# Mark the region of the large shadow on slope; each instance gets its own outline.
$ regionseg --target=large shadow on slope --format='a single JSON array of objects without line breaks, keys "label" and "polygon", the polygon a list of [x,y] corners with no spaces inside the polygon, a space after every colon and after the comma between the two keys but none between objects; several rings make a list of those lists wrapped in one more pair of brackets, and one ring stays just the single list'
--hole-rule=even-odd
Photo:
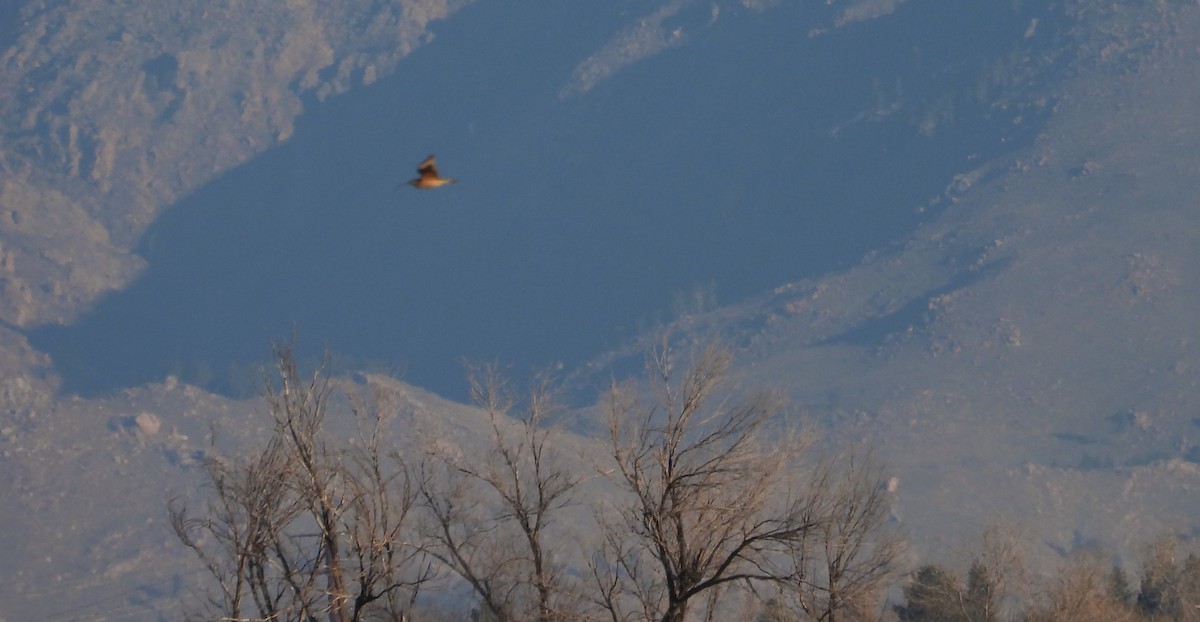
[{"label": "large shadow on slope", "polygon": [[[909,232],[921,218],[915,212],[972,162],[1024,142],[1035,129],[972,99],[982,69],[1020,45],[1029,17],[1006,9],[963,9],[954,1],[916,3],[891,17],[811,38],[804,35],[819,17],[800,7],[725,16],[691,44],[631,67],[582,96],[560,102],[555,96],[577,61],[599,46],[618,24],[595,2],[523,9],[504,2],[476,4],[440,27],[437,41],[415,52],[388,81],[315,107],[291,142],[223,176],[168,210],[147,235],[141,250],[151,267],[129,290],[110,296],[74,327],[42,329],[31,336],[35,346],[51,353],[69,391],[91,395],[176,374],[222,391],[253,385],[252,364],[266,360],[269,340],[296,332],[310,356],[326,345],[356,365],[383,364],[416,384],[461,398],[463,359],[509,361],[518,377],[534,368],[582,361],[668,306],[675,293],[712,282],[725,303],[791,280],[841,267]],[[430,192],[394,188],[423,156],[436,150],[443,173],[462,179],[458,185]],[[921,135],[913,117],[944,109],[934,131]],[[850,121],[877,106],[888,113],[875,120]]]}]

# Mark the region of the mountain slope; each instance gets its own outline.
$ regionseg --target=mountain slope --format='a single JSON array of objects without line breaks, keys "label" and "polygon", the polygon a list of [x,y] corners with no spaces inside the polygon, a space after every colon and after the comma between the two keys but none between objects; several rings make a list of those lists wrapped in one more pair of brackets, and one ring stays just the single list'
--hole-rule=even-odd
[{"label": "mountain slope", "polygon": [[127,1],[98,5],[88,2],[6,3],[0,37],[0,159],[0,319],[4,356],[0,357],[0,384],[12,387],[35,384],[41,392],[54,392],[58,383],[45,364],[21,353],[30,347],[13,329],[71,322],[106,293],[126,287],[147,265],[133,250],[139,238],[164,208],[215,176],[289,139],[304,99],[323,98],[384,76],[427,37],[426,26],[454,10],[444,0],[380,3],[365,1],[334,3],[295,2],[271,7],[250,7],[237,3],[190,2],[154,3]]},{"label": "mountain slope", "polygon": [[[425,299],[443,323],[410,329],[415,360],[427,345],[481,334],[505,345],[540,337],[525,363],[632,297],[685,287],[670,329],[682,343],[719,335],[738,347],[745,382],[786,389],[802,422],[822,426],[834,449],[871,443],[899,479],[897,516],[929,557],[945,555],[992,518],[1028,525],[1043,554],[1058,554],[1093,542],[1115,547],[1128,560],[1143,536],[1196,529],[1195,370],[1199,364],[1191,324],[1197,292],[1197,8],[1191,4],[1078,2],[1033,15],[998,7],[1002,27],[953,29],[961,2],[658,3],[648,12],[594,13],[579,31],[558,31],[560,72],[539,80],[523,67],[478,62],[480,51],[450,45],[398,60],[426,38],[425,23],[462,8],[456,3],[342,3],[330,14],[303,2],[253,20],[225,44],[215,32],[179,30],[174,41],[139,44],[142,31],[67,1],[29,8],[0,74],[6,143],[0,160],[4,269],[0,466],[9,479],[0,496],[4,543],[17,559],[0,579],[0,618],[173,618],[191,570],[179,567],[180,551],[162,520],[166,498],[199,483],[195,462],[216,419],[232,447],[262,433],[255,402],[230,401],[171,378],[92,400],[55,393],[58,373],[73,364],[66,349],[50,357],[27,343],[21,328],[80,316],[103,293],[154,270],[198,297],[169,299],[180,317],[233,283],[247,296],[211,303],[193,317],[211,323],[183,347],[262,350],[277,323],[247,325],[237,309],[259,290],[335,316],[408,292],[362,267],[381,265],[432,285]],[[380,129],[374,116],[361,121],[389,149],[405,151],[451,126],[461,168],[475,173],[476,185],[425,210],[404,206],[406,220],[378,218],[389,196],[395,152],[346,180],[316,176],[321,166],[291,166],[334,144],[349,160],[359,142],[323,142],[271,151],[176,205],[160,220],[176,219],[180,236],[138,237],[166,204],[302,128],[301,102],[372,80],[360,101],[330,99],[316,109],[378,112],[397,100],[382,85],[388,72],[412,68],[406,77],[447,91],[406,95],[449,119],[418,138],[405,133],[417,123]],[[479,22],[528,28],[507,60],[529,59],[546,24],[484,2],[450,15],[440,40],[465,41]],[[991,33],[1006,53],[924,63],[923,31],[889,30],[935,17],[968,42]],[[638,366],[652,336],[600,358],[570,378],[581,399]],[[91,342],[67,332],[68,345],[111,345],[105,367],[143,354],[130,344],[154,341],[192,323],[140,324],[165,314],[155,307],[132,308],[144,333]],[[741,68],[799,66],[763,55],[784,40],[813,74],[787,75],[788,100],[751,88],[763,79]],[[481,420],[464,408],[410,387],[405,407],[470,428]],[[752,299],[711,310],[709,292],[687,290],[705,270]],[[379,303],[365,323],[378,348],[396,350],[394,307]],[[475,298],[436,268],[478,272],[503,284]],[[111,123],[129,129],[106,177],[100,133]],[[552,282],[562,287],[548,315],[531,317],[523,303]],[[145,29],[204,22],[202,14],[146,13]],[[180,76],[213,73],[212,90],[179,95]],[[520,319],[522,329],[462,320],[467,310]],[[621,129],[634,136],[611,151],[578,147]],[[245,55],[255,60],[228,76],[208,54]],[[728,51],[744,54],[708,89],[703,81]],[[231,227],[228,219],[248,204],[262,228]],[[277,165],[290,203],[256,174]],[[332,201],[365,180],[389,182],[353,197],[362,203]],[[310,300],[314,273],[336,304]],[[635,170],[670,184],[617,183]],[[303,245],[335,231],[355,244]],[[888,55],[854,54],[889,35]],[[170,374],[169,359],[128,384]],[[289,220],[307,194],[317,215]],[[299,275],[296,289],[272,289],[281,275]],[[586,271],[600,257],[624,271]],[[457,57],[458,81],[439,78]],[[765,144],[785,156],[754,160]],[[678,93],[652,89],[671,76]],[[196,255],[161,247],[195,243]],[[250,201],[220,180],[246,185]],[[575,414],[580,431],[589,429],[586,411]]]},{"label": "mountain slope", "polygon": [[[873,253],[851,270],[783,286],[753,302],[686,318],[667,328],[683,343],[719,336],[742,347],[741,370],[749,383],[787,387],[799,410],[844,444],[873,443],[900,480],[898,513],[925,554],[952,551],[972,539],[988,521],[1015,522],[1051,555],[1098,543],[1132,559],[1148,538],[1168,528],[1192,535],[1200,500],[1194,493],[1200,473],[1195,309],[1200,308],[1200,257],[1194,243],[1200,233],[1196,172],[1200,167],[1200,136],[1190,118],[1200,98],[1197,46],[1200,41],[1200,15],[1190,7],[1176,14],[1155,50],[1128,64],[1094,66],[1057,90],[1053,116],[1032,147],[982,164],[949,187],[941,214],[899,246]],[[620,350],[593,363],[594,368],[622,367]]]},{"label": "mountain slope", "polygon": [[[31,331],[31,342],[54,358],[67,392],[95,395],[175,375],[204,386],[229,391],[236,371],[258,362],[266,336],[298,332],[350,359],[401,367],[408,380],[447,395],[461,395],[461,359],[506,360],[522,371],[560,364],[569,367],[699,293],[701,306],[744,299],[783,282],[853,265],[864,253],[904,236],[934,212],[917,210],[956,173],[1031,140],[1048,111],[1047,89],[1069,70],[1074,49],[1063,7],[964,6],[948,0],[925,0],[868,18],[843,14],[852,4],[783,3],[761,13],[732,3],[666,2],[656,11],[583,3],[542,7],[476,3],[438,26],[438,41],[417,51],[390,76],[359,92],[312,107],[287,143],[214,180],[168,209],[144,235],[136,252],[150,264],[133,286],[107,297],[72,325]],[[431,151],[459,184],[435,193],[395,192],[394,188]]]}]

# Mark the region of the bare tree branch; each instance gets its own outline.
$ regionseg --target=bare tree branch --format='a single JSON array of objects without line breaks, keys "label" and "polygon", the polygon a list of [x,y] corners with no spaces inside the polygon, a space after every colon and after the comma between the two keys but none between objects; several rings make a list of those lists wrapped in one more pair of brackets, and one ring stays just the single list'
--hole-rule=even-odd
[{"label": "bare tree branch", "polygon": [[[728,351],[717,347],[706,348],[677,381],[671,351],[665,347],[650,355],[653,403],[642,403],[631,386],[613,385],[604,404],[616,483],[630,495],[619,511],[628,541],[611,534],[602,552],[605,565],[613,569],[622,582],[622,589],[641,604],[643,618],[682,622],[695,596],[713,594],[724,586],[749,582],[777,583],[792,580],[794,572],[786,560],[788,550],[806,540],[819,522],[808,500],[790,490],[796,448],[765,443],[762,434],[765,423],[779,411],[779,403],[767,393],[732,400],[725,384],[731,358]],[[616,620],[626,609],[610,595],[601,601]]]},{"label": "bare tree branch", "polygon": [[449,449],[447,438],[432,439],[426,443],[427,458],[420,483],[420,498],[431,523],[425,532],[434,545],[430,552],[471,586],[492,615],[501,621],[534,620],[541,622],[570,619],[574,608],[565,597],[561,567],[552,561],[546,532],[556,512],[571,504],[580,479],[565,468],[551,446],[554,432],[543,424],[556,406],[547,381],[532,387],[524,416],[514,421],[508,414],[517,402],[494,364],[473,369],[470,375],[472,397],[488,418],[490,435],[485,455],[467,457],[466,452]]},{"label": "bare tree branch", "polygon": [[365,400],[349,394],[351,408],[360,423],[358,445],[333,444],[324,434],[324,422],[334,388],[321,365],[309,378],[300,374],[291,344],[276,346],[277,376],[267,382],[264,397],[275,428],[266,445],[245,461],[233,462],[211,459],[205,464],[211,494],[205,513],[194,517],[178,498],[169,504],[172,525],[179,539],[198,556],[219,588],[209,600],[211,617],[234,620],[312,620],[323,617],[333,622],[355,622],[370,614],[405,619],[421,586],[433,578],[433,569],[409,534],[416,495],[408,469],[398,455],[386,456],[381,447],[382,431],[392,408],[380,392]]}]

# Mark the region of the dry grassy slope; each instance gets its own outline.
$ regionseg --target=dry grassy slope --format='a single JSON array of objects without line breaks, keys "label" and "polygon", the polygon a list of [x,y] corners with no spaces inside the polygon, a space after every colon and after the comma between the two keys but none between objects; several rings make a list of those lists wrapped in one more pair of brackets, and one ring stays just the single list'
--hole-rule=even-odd
[{"label": "dry grassy slope", "polygon": [[1200,529],[1200,412],[1200,360],[1195,323],[1200,301],[1200,193],[1200,134],[1193,119],[1200,103],[1200,10],[1183,8],[1156,49],[1132,64],[1090,67],[1059,92],[1052,121],[1030,150],[963,176],[941,215],[898,249],[873,255],[846,273],[781,287],[763,300],[679,322],[681,341],[700,340],[715,331],[742,345],[741,368],[749,382],[789,388],[797,407],[823,423],[838,442],[873,444],[901,481],[897,509],[923,554],[939,556],[972,540],[989,520],[1018,523],[1043,554],[1052,555],[1098,540],[1128,559],[1147,537],[1169,527],[1188,533]]},{"label": "dry grassy slope", "polygon": [[200,483],[196,460],[209,450],[208,422],[214,422],[226,440],[248,441],[263,431],[265,420],[255,416],[257,404],[231,402],[182,385],[171,383],[129,391],[107,400],[64,400],[11,421],[3,430],[3,461],[6,485],[0,516],[5,525],[0,541],[11,561],[0,573],[0,618],[9,619],[178,619],[177,602],[162,597],[178,592],[182,580],[195,572],[180,545],[171,537],[165,509],[169,496],[192,492]]},{"label": "dry grassy slope", "polygon": [[[0,619],[178,619],[182,608],[204,585],[204,568],[176,540],[167,521],[167,500],[178,497],[197,509],[206,495],[200,461],[210,455],[232,460],[258,446],[270,431],[271,421],[261,400],[231,401],[170,379],[165,383],[129,390],[103,400],[60,400],[36,415],[23,417],[0,429],[6,491],[0,510],[0,545],[11,562],[0,567]],[[388,446],[410,454],[417,443],[436,436],[447,450],[477,455],[491,432],[486,416],[480,410],[452,402],[388,377],[360,375],[341,379],[325,425],[333,438],[352,439],[358,433],[343,396],[348,394],[385,396],[387,410],[395,415],[387,429],[394,438]],[[579,457],[593,451],[590,441],[567,438],[563,453]],[[570,524],[584,524],[584,515]]]}]

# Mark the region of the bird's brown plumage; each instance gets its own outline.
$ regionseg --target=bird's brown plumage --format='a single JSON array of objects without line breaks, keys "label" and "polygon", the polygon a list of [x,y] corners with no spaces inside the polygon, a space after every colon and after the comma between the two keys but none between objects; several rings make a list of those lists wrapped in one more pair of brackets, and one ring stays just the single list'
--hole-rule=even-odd
[{"label": "bird's brown plumage", "polygon": [[417,171],[419,176],[407,183],[418,189],[430,189],[439,187],[445,185],[454,183],[458,180],[451,178],[444,178],[440,176],[437,170],[434,155],[430,155],[418,165]]}]

